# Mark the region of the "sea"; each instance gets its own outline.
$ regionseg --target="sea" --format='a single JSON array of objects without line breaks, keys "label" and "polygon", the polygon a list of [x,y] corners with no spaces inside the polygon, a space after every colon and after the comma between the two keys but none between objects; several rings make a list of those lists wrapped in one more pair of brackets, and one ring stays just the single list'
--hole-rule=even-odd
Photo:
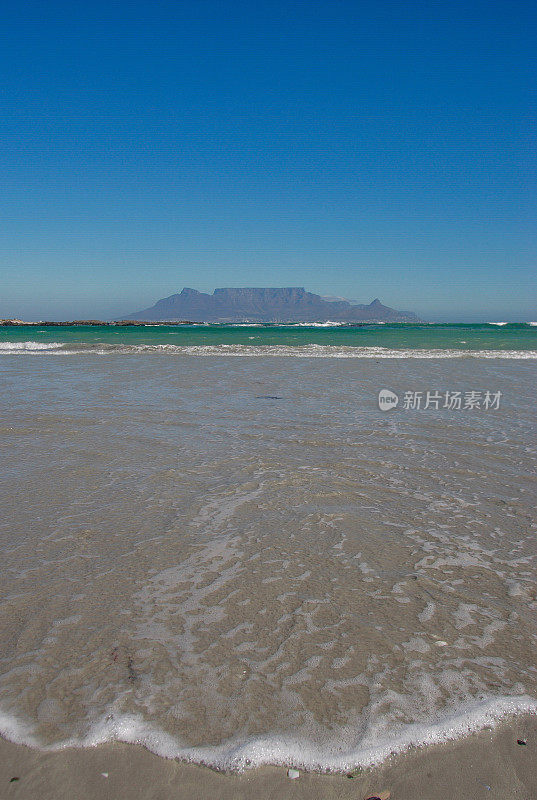
[{"label": "sea", "polygon": [[0,335],[0,734],[12,741],[47,750],[94,745],[112,740],[141,744],[156,754],[237,772],[268,763],[335,772],[375,764],[411,746],[426,747],[537,709],[537,570],[536,465],[537,325],[492,323],[469,325],[219,325],[112,327],[5,326]]},{"label": "sea", "polygon": [[110,326],[73,325],[57,327],[38,324],[0,327],[0,353],[17,351],[30,352],[37,351],[62,353],[93,352],[102,355],[116,353],[164,353],[182,355],[227,355],[248,356],[271,355],[309,357],[413,358],[451,358],[471,355],[483,358],[533,358],[537,349],[537,322],[511,323],[500,322],[472,324],[348,324],[333,322],[282,325],[263,323],[214,324]]}]

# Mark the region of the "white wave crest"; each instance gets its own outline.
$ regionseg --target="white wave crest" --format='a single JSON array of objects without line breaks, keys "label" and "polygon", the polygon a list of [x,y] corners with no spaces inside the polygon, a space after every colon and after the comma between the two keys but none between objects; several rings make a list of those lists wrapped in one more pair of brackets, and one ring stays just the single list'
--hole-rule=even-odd
[{"label": "white wave crest", "polygon": [[348,323],[333,321],[329,320],[325,322],[303,322],[293,323],[289,324],[289,327],[341,327],[347,325]]},{"label": "white wave crest", "polygon": [[37,354],[72,355],[91,354],[95,355],[134,354],[164,354],[184,356],[280,357],[319,358],[409,359],[443,359],[466,358],[493,359],[537,359],[537,350],[479,350],[457,349],[399,349],[376,346],[365,347],[310,344],[304,345],[260,345],[224,344],[210,345],[140,344],[70,343],[6,342],[0,344],[0,354],[32,353]]},{"label": "white wave crest", "polygon": [[0,353],[5,352],[9,353],[16,352],[24,352],[47,351],[56,350],[62,347],[62,343],[56,342],[45,343],[33,341],[25,341],[21,342],[0,342]]}]

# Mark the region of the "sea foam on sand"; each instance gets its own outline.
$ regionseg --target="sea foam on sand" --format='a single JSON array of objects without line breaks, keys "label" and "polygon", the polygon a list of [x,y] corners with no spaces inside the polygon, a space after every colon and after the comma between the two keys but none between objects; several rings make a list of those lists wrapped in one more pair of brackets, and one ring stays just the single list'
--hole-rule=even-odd
[{"label": "sea foam on sand", "polygon": [[492,698],[476,703],[467,704],[438,720],[401,726],[393,735],[379,736],[373,727],[353,746],[347,746],[352,731],[346,730],[344,749],[336,743],[325,747],[308,741],[274,735],[244,740],[235,739],[216,746],[187,747],[173,737],[148,724],[139,716],[110,714],[92,726],[88,734],[81,738],[72,738],[50,745],[41,744],[34,734],[31,726],[11,715],[0,712],[0,735],[9,741],[46,751],[58,751],[68,748],[89,748],[115,741],[140,745],[159,756],[207,766],[220,770],[241,771],[266,765],[293,765],[302,769],[323,772],[344,772],[356,767],[372,767],[411,747],[423,747],[455,740],[488,727],[494,727],[504,718],[526,714],[537,714],[537,701],[527,695]]}]

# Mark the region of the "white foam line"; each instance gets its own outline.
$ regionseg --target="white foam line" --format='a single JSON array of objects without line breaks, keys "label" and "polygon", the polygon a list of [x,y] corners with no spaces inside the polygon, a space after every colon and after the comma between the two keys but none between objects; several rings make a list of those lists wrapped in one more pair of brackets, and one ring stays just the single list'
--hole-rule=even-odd
[{"label": "white foam line", "polygon": [[293,346],[283,345],[186,345],[161,344],[157,345],[113,345],[77,346],[73,344],[55,342],[47,344],[32,342],[16,343],[0,343],[0,354],[32,354],[75,355],[88,354],[93,355],[138,354],[142,353],[199,356],[265,357],[333,358],[418,359],[441,359],[468,358],[491,359],[537,359],[537,350],[491,350],[421,349],[390,349],[382,347],[365,347],[325,345],[314,344]]},{"label": "white foam line", "polygon": [[9,353],[16,352],[34,352],[56,350],[62,347],[62,343],[56,342],[45,343],[33,341],[25,341],[21,342],[0,342],[0,352],[5,352]]},{"label": "white foam line", "polygon": [[291,765],[305,769],[327,772],[344,772],[358,766],[367,767],[378,765],[389,757],[402,752],[411,747],[424,747],[458,739],[487,727],[493,726],[506,717],[524,714],[537,714],[537,702],[531,697],[524,695],[490,699],[460,708],[457,712],[430,723],[407,724],[392,737],[376,738],[374,730],[365,734],[355,747],[341,752],[336,745],[323,748],[314,743],[289,737],[268,736],[263,738],[230,741],[218,746],[186,747],[170,735],[151,726],[138,716],[109,714],[82,739],[71,739],[49,746],[38,743],[31,727],[10,715],[0,714],[0,735],[13,742],[51,752],[71,747],[83,748],[92,747],[115,741],[141,745],[158,756],[200,764],[223,770],[241,771],[263,765]]}]

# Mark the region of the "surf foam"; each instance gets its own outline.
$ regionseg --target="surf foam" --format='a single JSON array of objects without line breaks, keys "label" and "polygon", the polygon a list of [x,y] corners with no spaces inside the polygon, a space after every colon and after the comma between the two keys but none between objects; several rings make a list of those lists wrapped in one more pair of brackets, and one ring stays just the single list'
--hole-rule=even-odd
[{"label": "surf foam", "polygon": [[45,343],[34,341],[23,341],[21,342],[0,342],[0,353],[4,352],[8,353],[17,352],[34,352],[56,350],[63,347],[62,343],[56,342]]},{"label": "surf foam", "polygon": [[[10,741],[46,751],[58,751],[69,747],[88,748],[114,741],[140,745],[159,756],[203,765],[224,771],[241,771],[266,765],[286,766],[291,765],[307,770],[326,772],[344,772],[357,767],[371,767],[381,763],[391,756],[401,753],[411,747],[425,747],[462,738],[485,728],[495,726],[507,717],[537,713],[537,701],[526,695],[485,699],[479,702],[465,705],[439,719],[402,726],[391,735],[379,735],[373,726],[352,746],[343,748],[337,742],[324,747],[310,741],[274,735],[243,740],[234,739],[215,746],[189,747],[135,715],[116,715],[112,712],[95,724],[84,737],[68,739],[53,745],[44,745],[37,740],[30,725],[12,715],[0,713],[0,735]],[[345,743],[352,732],[347,730],[344,739]]]},{"label": "surf foam", "polygon": [[61,343],[57,342],[43,343],[28,341],[24,342],[0,342],[0,354],[37,354],[70,355],[91,354],[95,355],[161,354],[195,356],[219,356],[252,357],[271,356],[311,358],[342,358],[407,359],[411,358],[434,359],[472,358],[491,359],[537,359],[537,350],[474,350],[444,349],[397,349],[374,346],[368,347],[309,344],[305,345],[252,345],[232,344],[204,345],[144,344],[136,345],[92,343]]}]

